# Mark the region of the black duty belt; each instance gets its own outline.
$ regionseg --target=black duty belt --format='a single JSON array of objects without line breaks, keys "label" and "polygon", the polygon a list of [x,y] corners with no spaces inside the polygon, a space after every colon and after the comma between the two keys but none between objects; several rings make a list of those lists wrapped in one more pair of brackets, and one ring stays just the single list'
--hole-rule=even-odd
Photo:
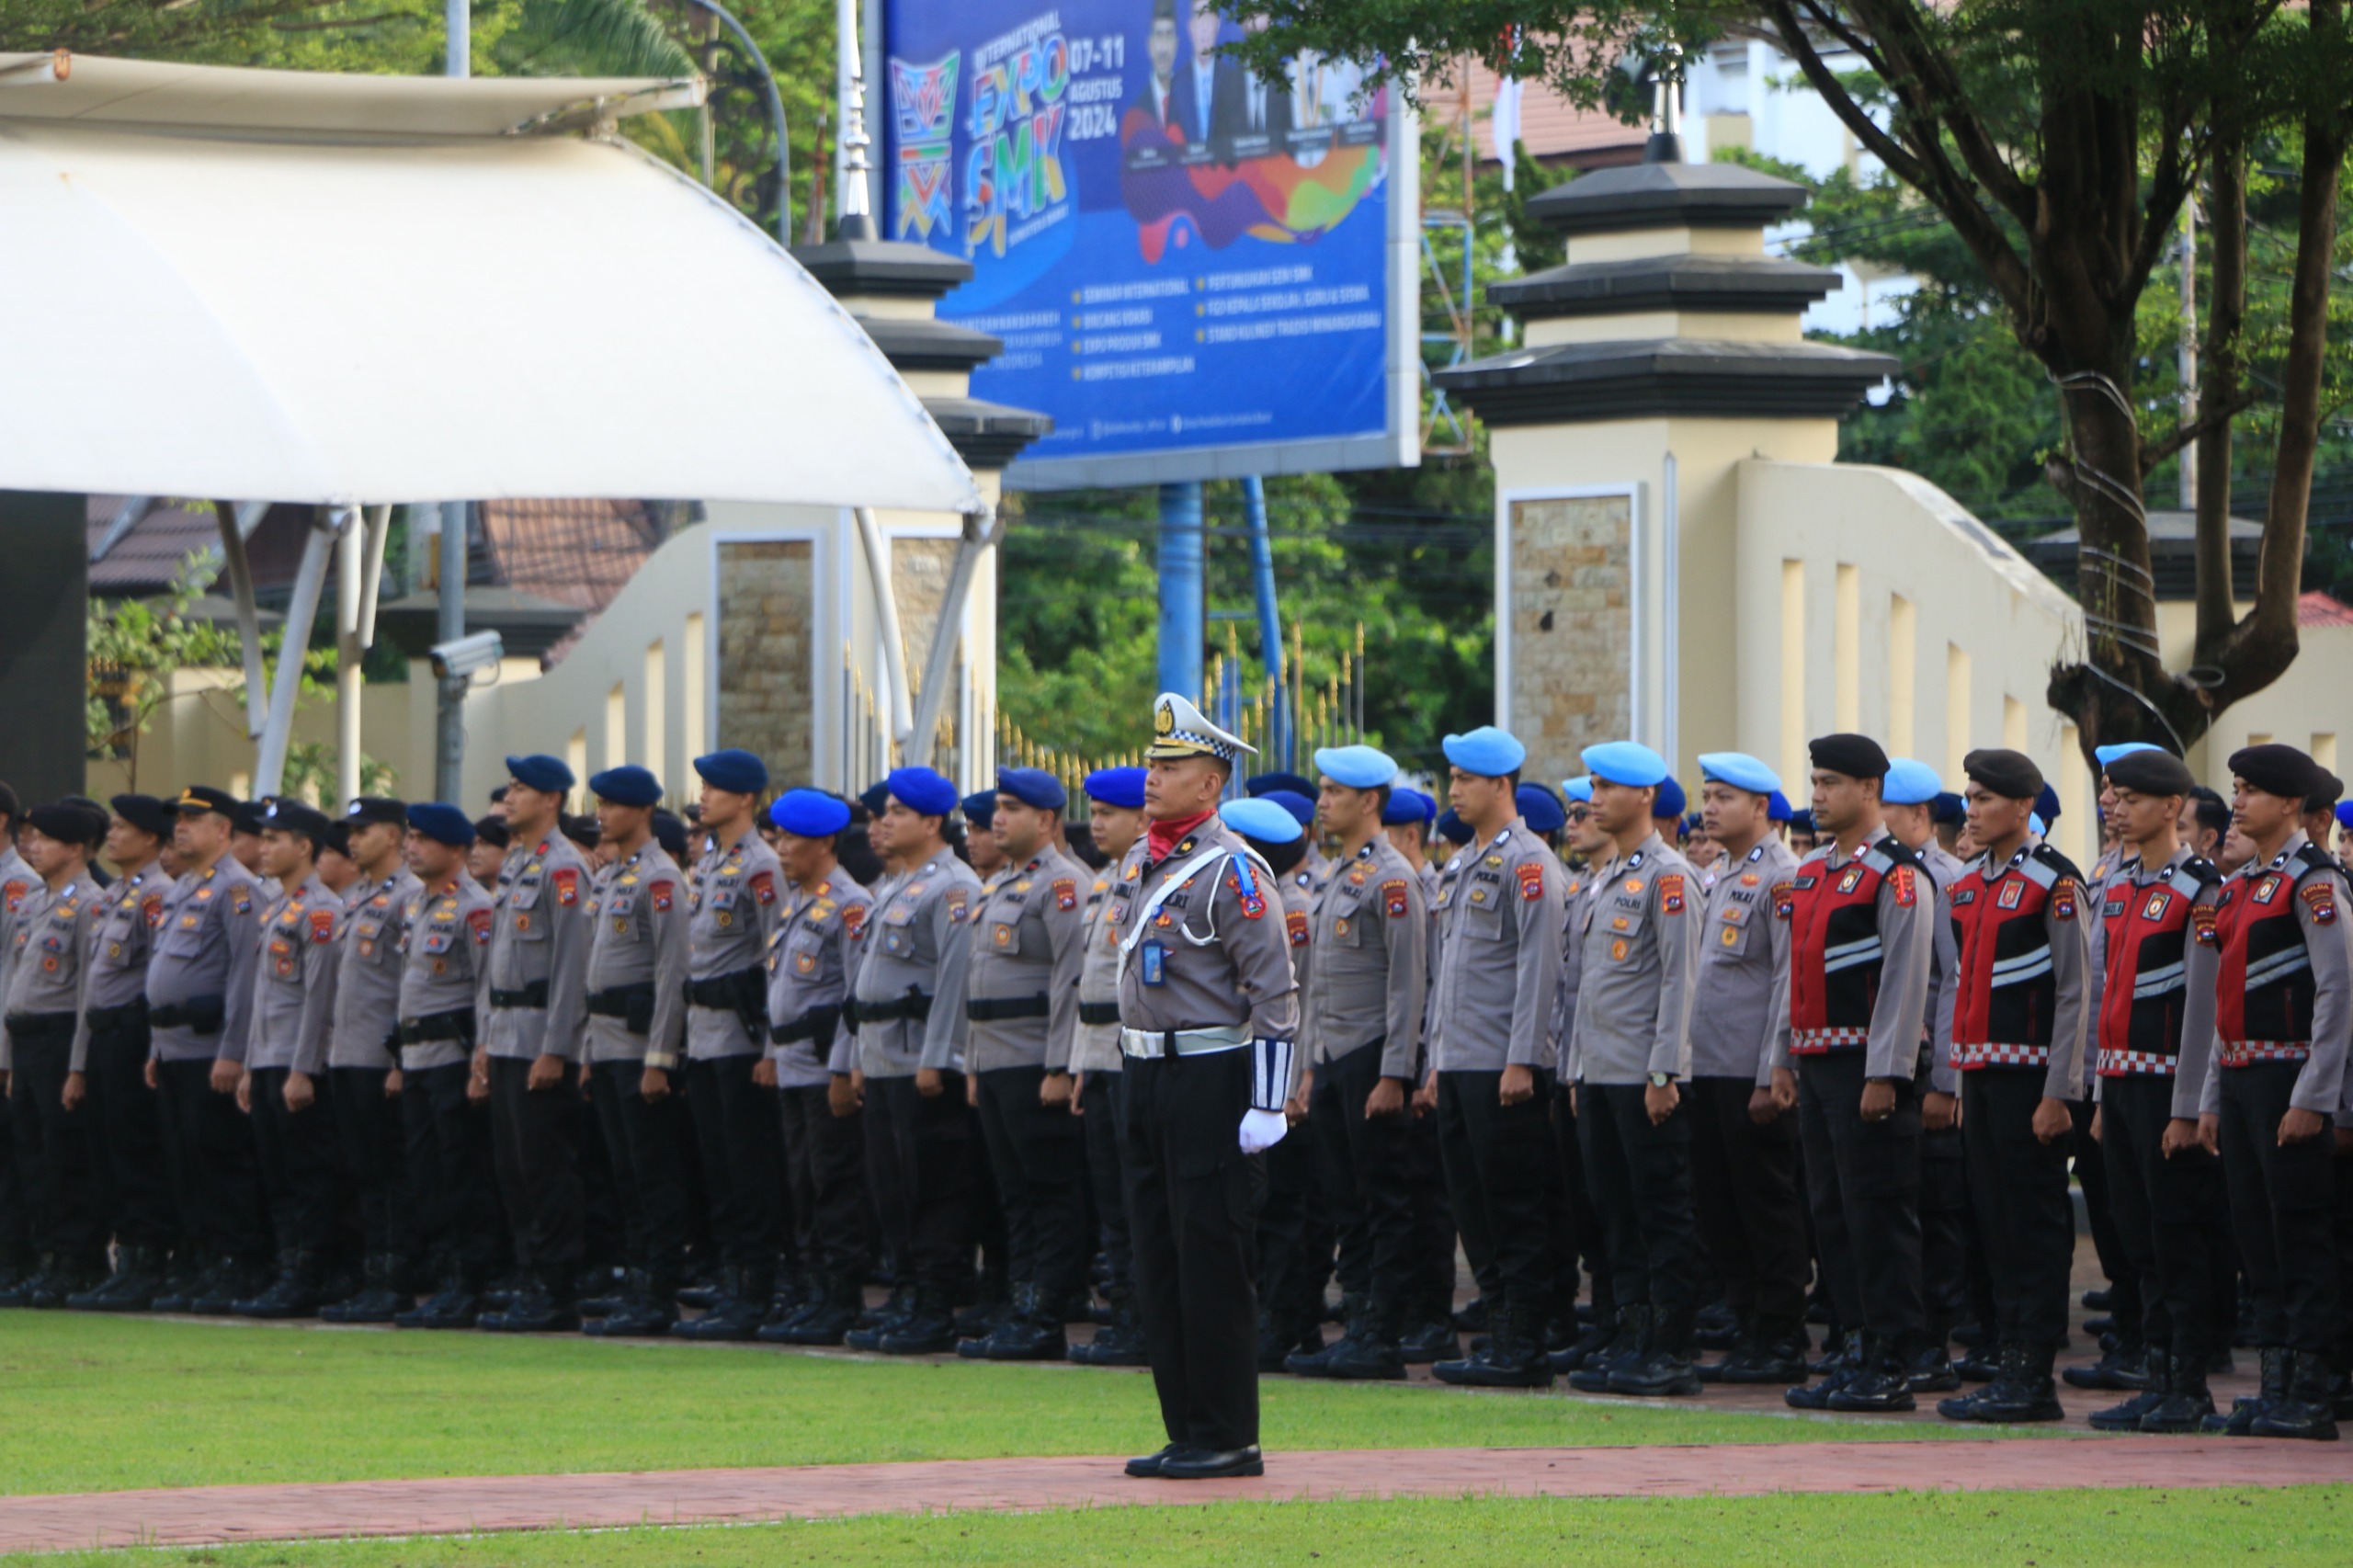
[{"label": "black duty belt", "polygon": [[28,1039],[61,1034],[70,1038],[76,1030],[78,1020],[76,1014],[71,1010],[60,1012],[14,1013],[6,1015],[5,1023],[9,1034],[16,1039]]},{"label": "black duty belt", "polygon": [[748,988],[756,987],[765,995],[765,969],[756,966],[700,980],[688,980],[686,998],[694,1006],[721,1010],[737,1010]]},{"label": "black duty belt", "polygon": [[1044,1017],[1050,1015],[1050,1001],[1045,994],[1038,994],[1030,996],[1008,998],[972,998],[967,1000],[965,1009],[969,1021],[988,1022],[1033,1017]]},{"label": "black duty belt", "polygon": [[529,1009],[545,1010],[549,1002],[549,983],[543,979],[531,982],[518,989],[491,989],[488,994],[491,1006],[494,1009]]},{"label": "black duty belt", "polygon": [[927,1020],[932,1007],[932,998],[911,986],[903,996],[878,1001],[858,1000],[856,1005],[857,1019],[860,1026],[870,1022],[882,1022],[901,1019]]},{"label": "black duty belt", "polygon": [[94,1034],[116,1034],[147,1029],[150,1022],[150,1011],[144,997],[139,997],[117,1006],[88,1008],[84,1016]]},{"label": "black duty belt", "polygon": [[1086,1025],[1115,1025],[1120,1021],[1120,1005],[1116,1002],[1095,1002],[1080,1001],[1079,1006],[1078,1021]]},{"label": "black duty belt", "polygon": [[217,995],[199,995],[178,1003],[151,1006],[148,1021],[154,1028],[188,1028],[199,1036],[218,1033],[225,1021],[225,999]]},{"label": "black duty belt", "polygon": [[474,1040],[476,1021],[473,1008],[464,1007],[430,1014],[402,1021],[398,1028],[398,1039],[403,1045],[415,1045],[450,1040],[471,1047]]},{"label": "black duty belt", "polygon": [[641,982],[587,993],[585,1000],[586,1012],[591,1016],[620,1018],[629,1033],[642,1036],[649,1034],[654,1006],[655,995],[653,982]]},{"label": "black duty belt", "polygon": [[843,1013],[839,1006],[826,1005],[813,1007],[789,1022],[770,1025],[769,1037],[772,1043],[782,1045],[806,1040],[813,1040],[821,1052],[829,1051]]}]

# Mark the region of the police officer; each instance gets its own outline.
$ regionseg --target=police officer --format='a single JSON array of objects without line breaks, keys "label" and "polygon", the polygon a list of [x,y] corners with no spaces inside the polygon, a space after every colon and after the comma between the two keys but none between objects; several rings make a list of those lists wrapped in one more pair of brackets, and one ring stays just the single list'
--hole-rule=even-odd
[{"label": "police officer", "polygon": [[947,845],[943,828],[959,803],[954,785],[928,767],[902,767],[888,775],[886,807],[878,821],[898,875],[878,896],[855,983],[859,1062],[870,1108],[866,1128],[870,1167],[888,1167],[874,1182],[887,1242],[899,1272],[914,1282],[898,1312],[845,1336],[850,1346],[895,1354],[934,1354],[955,1346],[954,1299],[971,1280],[973,1249],[974,1132],[966,1101],[962,1056],[968,1025],[962,1006],[972,919],[980,881]]},{"label": "police officer", "polygon": [[16,1157],[40,1268],[11,1294],[6,1304],[54,1309],[105,1278],[106,1232],[93,1189],[92,1116],[81,1105],[68,1107],[64,1094],[72,1064],[90,933],[104,905],[101,891],[89,873],[88,857],[104,834],[104,823],[77,805],[59,803],[34,808],[28,816],[27,850],[39,883],[25,898],[15,920],[4,1017],[0,1015],[0,1073],[7,1075]]},{"label": "police officer", "polygon": [[1989,747],[1963,758],[1971,830],[1983,852],[1958,881],[1950,897],[1958,946],[1952,1032],[1954,1063],[1962,1077],[1962,1128],[1973,1211],[1984,1241],[1996,1306],[2000,1369],[1994,1381],[1973,1394],[1939,1401],[1938,1412],[1949,1419],[2011,1422],[2063,1419],[2051,1371],[2057,1346],[2064,1337],[2075,1230],[2066,1170],[2074,1101],[2083,1096],[2087,960],[2084,884],[2076,867],[2032,833],[2029,820],[2043,779],[2032,760],[2015,751]]},{"label": "police officer", "polygon": [[1790,1010],[1774,1045],[1773,1093],[1777,1104],[1799,1108],[1808,1205],[1836,1315],[1851,1339],[1823,1384],[1790,1389],[1783,1397],[1794,1407],[1867,1412],[1911,1410],[1910,1365],[1923,1332],[1918,1202],[1921,1118],[1916,1074],[1933,960],[1935,903],[1916,855],[1885,832],[1881,790],[1890,761],[1877,741],[1840,733],[1811,743],[1813,805],[1806,826],[1822,840],[1802,857],[1791,880],[1774,888],[1775,915],[1790,926]]},{"label": "police officer", "polygon": [[1789,984],[1789,926],[1774,918],[1773,889],[1793,878],[1798,860],[1771,830],[1769,801],[1781,781],[1763,761],[1745,754],[1722,751],[1699,756],[1703,827],[1722,852],[1704,898],[1695,901],[1697,964],[1688,1021],[1692,1075],[1685,1090],[1693,1123],[1691,1148],[1694,1212],[1739,1324],[1739,1338],[1723,1361],[1699,1369],[1702,1379],[1734,1383],[1791,1383],[1803,1379],[1807,1343],[1803,1319],[1809,1261],[1798,1172],[1797,1119],[1774,1102],[1770,1090],[1771,1051]]},{"label": "police officer", "polygon": [[980,790],[963,797],[960,803],[965,825],[962,855],[978,877],[985,882],[1004,865],[1004,854],[991,835],[997,796],[996,790]]},{"label": "police officer", "polygon": [[320,1307],[322,1320],[337,1323],[388,1323],[410,1304],[403,1285],[416,1258],[415,1210],[408,1200],[398,1046],[398,996],[403,969],[401,950],[408,909],[421,887],[405,865],[406,804],[395,798],[361,796],[351,801],[342,820],[328,824],[322,838],[345,846],[353,878],[341,889],[333,887],[323,855],[317,874],[340,899],[331,1028],[324,1062],[343,1168],[357,1197],[362,1239],[362,1284],[358,1293]]},{"label": "police officer", "polygon": [[[1408,1327],[1401,1339],[1401,1354],[1409,1364],[1427,1363],[1459,1355],[1460,1345],[1452,1320],[1456,1269],[1456,1232],[1447,1198],[1436,1121],[1429,1107],[1409,1099],[1407,1180],[1414,1284],[1407,1306]],[[1382,816],[1384,833],[1414,871],[1426,907],[1425,1021],[1432,992],[1438,948],[1436,913],[1441,879],[1438,867],[1429,859],[1426,847],[1437,812],[1435,801],[1416,789],[1394,785]],[[1418,1085],[1426,1078],[1428,1035],[1426,1020],[1412,1081]]]},{"label": "police officer", "polygon": [[392,1320],[398,1327],[457,1329],[474,1327],[479,1295],[507,1256],[500,1205],[490,1199],[497,1185],[487,1092],[470,1093],[478,1026],[479,982],[496,915],[494,897],[470,873],[467,856],[477,839],[474,826],[457,807],[434,801],[408,808],[407,858],[419,887],[411,893],[402,924],[402,969],[397,1000],[405,1174],[419,1235],[438,1286],[432,1296]]},{"label": "police officer", "polygon": [[1551,1308],[1552,1251],[1546,1204],[1552,1078],[1540,1071],[1553,1053],[1552,1002],[1561,976],[1566,878],[1560,863],[1520,819],[1515,793],[1526,747],[1505,731],[1490,726],[1444,738],[1452,808],[1473,836],[1450,860],[1439,912],[1441,951],[1430,1016],[1430,1064],[1424,1093],[1434,1096],[1449,1201],[1471,1257],[1487,1256],[1504,1296],[1499,1309],[1490,1301],[1488,1346],[1470,1358],[1438,1362],[1435,1374],[1450,1382],[1499,1386],[1548,1386],[1552,1379],[1545,1338]]},{"label": "police officer", "polygon": [[64,1096],[69,1106],[87,1094],[97,1146],[96,1170],[117,1246],[114,1273],[95,1290],[69,1299],[67,1305],[82,1310],[141,1312],[165,1290],[168,1258],[182,1239],[167,1185],[161,1108],[145,1075],[151,1043],[144,992],[148,958],[167,881],[156,861],[172,827],[173,812],[153,796],[127,793],[114,797],[104,848],[119,874],[106,892],[84,978],[80,1021]]},{"label": "police officer", "polygon": [[1296,985],[1270,872],[1216,815],[1238,754],[1248,749],[1179,695],[1165,692],[1156,699],[1144,797],[1149,829],[1122,865],[1113,920],[1121,943],[1121,1048],[1127,1058],[1120,1139],[1147,1348],[1168,1444],[1127,1464],[1129,1475],[1183,1480],[1261,1474],[1255,1361],[1256,1306],[1250,1271],[1252,1156],[1274,1145],[1289,1130],[1281,1108],[1291,1092]]},{"label": "police officer", "polygon": [[785,894],[781,867],[758,831],[758,809],[769,779],[764,762],[747,751],[729,747],[694,759],[702,782],[700,820],[710,845],[695,865],[689,905],[689,977],[687,986],[688,1091],[721,1270],[718,1301],[703,1318],[673,1327],[681,1338],[750,1340],[764,1323],[798,1305],[796,1299],[775,1304],[780,1263],[790,1240],[780,1124],[772,1092],[755,1081],[768,1043],[766,956],[768,940],[782,921]]},{"label": "police officer", "polygon": [[580,1104],[578,1070],[585,1010],[591,869],[559,824],[565,797],[577,782],[569,766],[551,756],[506,757],[510,777],[505,806],[513,840],[504,869],[481,980],[480,1036],[473,1060],[474,1081],[489,1090],[494,1160],[523,1286],[506,1308],[482,1314],[476,1325],[495,1332],[565,1332],[579,1326],[573,1290],[583,1255],[584,1192],[578,1160]]},{"label": "police officer", "polygon": [[[1063,1359],[1067,1350],[1063,1322],[1085,1310],[1087,1258],[1084,1151],[1068,1069],[1084,954],[1083,867],[1056,847],[1054,839],[1067,791],[1050,773],[1030,767],[1001,769],[989,835],[1002,859],[975,899],[964,1006],[969,1027],[964,1052],[985,1149],[1006,1221],[1012,1307],[987,1335],[961,1342],[958,1352],[967,1358],[1002,1360]],[[925,1065],[949,1066],[949,1041],[932,1041]]]},{"label": "police officer", "polygon": [[839,864],[835,846],[851,821],[848,804],[834,795],[801,788],[785,792],[770,808],[777,854],[789,882],[784,919],[770,940],[767,960],[769,1041],[765,1067],[778,1094],[796,1251],[805,1273],[801,1303],[785,1317],[761,1325],[758,1337],[777,1343],[837,1345],[860,1315],[863,1279],[871,1263],[861,1115],[848,1081],[854,1055],[842,1011],[870,925],[872,898]]},{"label": "police officer", "polygon": [[251,1040],[236,1097],[251,1118],[262,1183],[278,1244],[278,1274],[268,1289],[234,1305],[237,1314],[265,1319],[314,1315],[335,1244],[343,1176],[325,1065],[335,996],[340,901],[317,879],[314,856],[329,824],[324,814],[290,798],[272,798],[262,808],[262,870],[281,891],[262,913],[262,960],[256,971]]},{"label": "police officer", "polygon": [[1070,1346],[1068,1356],[1076,1363],[1103,1366],[1143,1365],[1146,1359],[1133,1285],[1131,1238],[1119,1162],[1119,1097],[1122,1082],[1119,1016],[1120,956],[1114,890],[1131,847],[1144,831],[1144,768],[1126,767],[1094,770],[1082,782],[1090,807],[1088,828],[1106,863],[1089,885],[1083,934],[1085,951],[1078,988],[1078,1016],[1070,1059],[1105,1269],[1103,1293],[1111,1315],[1088,1343]]},{"label": "police officer", "polygon": [[1290,1369],[1303,1375],[1347,1379],[1401,1379],[1406,1374],[1401,1342],[1415,1298],[1409,1098],[1416,1078],[1427,992],[1428,911],[1415,870],[1382,830],[1381,820],[1399,771],[1393,759],[1369,745],[1318,749],[1318,825],[1337,843],[1336,856],[1313,902],[1310,949],[1315,956],[1303,990],[1300,1036],[1314,1066],[1308,1127],[1317,1153],[1319,1185],[1337,1233],[1343,1299],[1358,1304],[1342,1339],[1318,1355],[1294,1358]]},{"label": "police officer", "polygon": [[[9,1116],[0,1112],[0,1301],[5,1301],[31,1278],[39,1267],[27,1230],[27,1206],[16,1165]],[[14,925],[23,905],[40,881],[17,849],[17,841],[23,825],[23,809],[13,789],[0,781],[0,996],[4,996],[14,950]]]},{"label": "police officer", "polygon": [[1582,947],[1576,1009],[1566,1043],[1580,1115],[1579,1135],[1586,1181],[1603,1226],[1619,1307],[1620,1330],[1611,1354],[1571,1375],[1577,1386],[1649,1396],[1699,1392],[1690,1357],[1704,1261],[1691,1197],[1692,1117],[1684,1110],[1681,1088],[1693,1071],[1685,1019],[1691,997],[1697,874],[1658,832],[1657,792],[1668,779],[1665,759],[1638,743],[1614,742],[1586,747],[1581,756],[1592,780],[1594,825],[1612,839],[1573,935]]},{"label": "police officer", "polygon": [[642,767],[625,765],[593,775],[588,785],[597,801],[601,843],[613,846],[614,863],[599,874],[587,906],[592,935],[585,975],[587,1091],[612,1167],[629,1272],[620,1301],[586,1331],[599,1336],[667,1334],[677,1320],[676,1293],[682,1282],[688,1200],[677,1121],[688,1113],[670,1076],[678,1070],[687,1025],[686,986],[688,970],[688,892],[686,876],[652,834],[652,817],[663,792],[656,776]]},{"label": "police officer", "polygon": [[2229,879],[2211,941],[2220,955],[2218,994],[2211,1056],[2199,1060],[2186,1036],[2182,1072],[2203,1072],[2200,1139],[2221,1155],[2261,1351],[2262,1389],[2205,1426],[2234,1435],[2335,1438],[2327,1361],[2340,1304],[2336,1241],[2332,1231],[2334,1119],[2344,1107],[2348,1037],[2353,1037],[2353,953],[2348,953],[2346,877],[2298,824],[2304,800],[2321,789],[2322,768],[2296,748],[2274,744],[2244,748],[2232,756],[2234,828],[2254,849],[2249,861]]},{"label": "police officer", "polygon": [[146,980],[153,1075],[165,1114],[166,1152],[175,1190],[180,1195],[183,1233],[203,1252],[205,1271],[184,1278],[154,1302],[155,1311],[223,1312],[266,1288],[274,1244],[263,1202],[251,1128],[234,1106],[250,1034],[263,897],[257,880],[230,851],[233,818],[243,803],[224,791],[200,785],[186,787],[175,801],[174,843],[184,870],[164,898]]}]

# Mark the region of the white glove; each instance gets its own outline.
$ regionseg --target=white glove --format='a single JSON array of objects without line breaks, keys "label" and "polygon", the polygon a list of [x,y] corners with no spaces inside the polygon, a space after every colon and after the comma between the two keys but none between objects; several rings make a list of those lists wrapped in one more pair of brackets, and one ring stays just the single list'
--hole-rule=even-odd
[{"label": "white glove", "polygon": [[1245,1154],[1254,1154],[1272,1147],[1285,1136],[1289,1128],[1288,1119],[1281,1111],[1253,1109],[1245,1112],[1239,1128],[1239,1146]]}]

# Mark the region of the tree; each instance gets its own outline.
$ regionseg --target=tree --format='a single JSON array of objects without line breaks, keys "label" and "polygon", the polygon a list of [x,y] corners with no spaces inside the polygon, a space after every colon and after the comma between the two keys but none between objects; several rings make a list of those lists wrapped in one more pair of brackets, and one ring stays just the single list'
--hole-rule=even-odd
[{"label": "tree", "polygon": [[85,730],[90,755],[124,758],[131,788],[137,788],[138,745],[161,705],[171,696],[171,676],[184,668],[238,666],[243,659],[238,633],[188,614],[217,573],[217,564],[200,551],[185,560],[166,595],[156,600],[89,600],[85,641],[88,672]]},{"label": "tree", "polygon": [[[1578,104],[1601,106],[1623,82],[1620,63],[1657,64],[1725,36],[1762,36],[1788,55],[1861,146],[1950,224],[2022,347],[2058,386],[2066,439],[2048,468],[2080,527],[2086,658],[2053,668],[2048,699],[2076,721],[2084,746],[2141,737],[2188,748],[2225,707],[2275,680],[2297,653],[2295,608],[2313,472],[2328,397],[2324,367],[2340,180],[2353,114],[2345,0],[2313,0],[2293,11],[2273,0],[1247,0],[1272,26],[1233,48],[1262,68],[1304,47],[1357,60],[1407,85],[1469,54],[1516,78],[1542,77]],[[2294,156],[2297,194],[2273,454],[2256,602],[2241,618],[2230,597],[2227,530],[2234,421],[2246,407],[2250,154],[2269,141]],[[2134,402],[2143,299],[2202,181],[2214,261],[2196,418]],[[2190,669],[2169,673],[2159,659],[2143,493],[2149,474],[2177,450],[2200,451],[2198,631]]]}]

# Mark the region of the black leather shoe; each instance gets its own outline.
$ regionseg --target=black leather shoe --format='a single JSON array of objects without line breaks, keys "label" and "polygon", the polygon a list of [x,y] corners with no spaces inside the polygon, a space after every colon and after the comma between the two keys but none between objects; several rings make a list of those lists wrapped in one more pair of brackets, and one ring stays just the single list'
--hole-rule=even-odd
[{"label": "black leather shoe", "polygon": [[855,1278],[841,1277],[828,1279],[823,1292],[802,1312],[784,1324],[779,1325],[773,1337],[765,1324],[760,1336],[765,1340],[804,1346],[840,1346],[858,1321],[863,1303],[862,1290]]},{"label": "black leather shoe", "polygon": [[1952,1364],[1957,1377],[1964,1382],[1989,1383],[1998,1375],[1998,1362],[1993,1346],[1983,1345],[1971,1348],[1968,1355]]},{"label": "black leather shoe", "polygon": [[561,1299],[545,1280],[534,1280],[503,1310],[483,1313],[476,1321],[476,1327],[488,1332],[516,1334],[564,1333],[577,1331],[581,1324],[576,1311],[568,1301]]},{"label": "black leather shoe", "polygon": [[266,1290],[233,1303],[233,1310],[238,1316],[267,1320],[290,1320],[315,1316],[321,1304],[319,1283],[324,1272],[324,1259],[314,1253],[297,1251],[284,1256],[278,1277]]},{"label": "black leather shoe", "polygon": [[1236,1449],[1217,1451],[1194,1449],[1184,1450],[1163,1460],[1157,1473],[1162,1480],[1199,1480],[1263,1476],[1264,1465],[1260,1449],[1256,1444]]},{"label": "black leather shoe", "polygon": [[1161,1474],[1163,1466],[1170,1460],[1180,1456],[1189,1451],[1181,1445],[1172,1442],[1154,1454],[1133,1458],[1125,1462],[1125,1474],[1136,1478],[1156,1478]]},{"label": "black leather shoe", "polygon": [[1793,1341],[1778,1345],[1755,1341],[1740,1344],[1721,1361],[1695,1368],[1702,1381],[1734,1385],[1789,1385],[1807,1378],[1806,1356],[1802,1342]]}]

